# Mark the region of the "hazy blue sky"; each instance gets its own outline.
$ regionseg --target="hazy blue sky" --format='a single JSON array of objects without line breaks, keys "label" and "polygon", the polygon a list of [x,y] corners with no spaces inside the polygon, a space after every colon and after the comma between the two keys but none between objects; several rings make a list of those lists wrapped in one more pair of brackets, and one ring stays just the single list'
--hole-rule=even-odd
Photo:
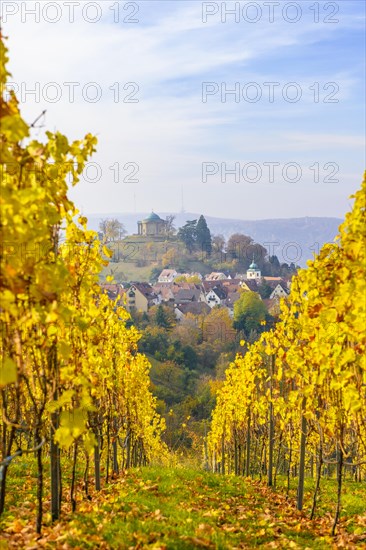
[{"label": "hazy blue sky", "polygon": [[[185,0],[121,2],[105,0],[101,2],[17,2],[4,0],[2,10],[4,33],[8,35],[11,60],[10,67],[25,118],[31,122],[46,108],[46,128],[63,132],[71,138],[78,138],[90,131],[99,137],[98,151],[83,180],[73,192],[73,197],[84,213],[164,211],[180,211],[183,188],[185,209],[210,215],[247,219],[311,216],[343,216],[350,204],[348,197],[359,185],[364,167],[364,93],[365,85],[364,32],[365,6],[364,1],[313,2],[206,2]],[[237,172],[225,176],[225,168]],[[42,138],[42,129],[34,133]]]}]

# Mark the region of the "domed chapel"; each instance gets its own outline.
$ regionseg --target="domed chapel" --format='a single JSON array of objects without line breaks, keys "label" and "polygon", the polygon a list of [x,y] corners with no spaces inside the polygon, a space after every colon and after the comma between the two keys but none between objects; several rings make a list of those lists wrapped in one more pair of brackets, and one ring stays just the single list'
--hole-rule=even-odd
[{"label": "domed chapel", "polygon": [[145,236],[151,236],[149,237],[160,236],[166,234],[167,228],[167,222],[161,218],[156,213],[152,212],[147,218],[137,222],[138,224],[138,235]]}]

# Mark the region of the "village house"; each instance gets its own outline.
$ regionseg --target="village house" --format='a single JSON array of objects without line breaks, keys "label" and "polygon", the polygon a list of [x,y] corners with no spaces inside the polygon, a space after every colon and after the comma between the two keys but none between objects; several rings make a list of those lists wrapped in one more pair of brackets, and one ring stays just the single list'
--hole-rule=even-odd
[{"label": "village house", "polygon": [[214,288],[222,285],[222,281],[217,282],[213,281],[209,281],[203,280],[201,284],[201,286],[203,290],[205,297],[210,290]]},{"label": "village house", "polygon": [[126,289],[126,307],[127,311],[131,312],[135,311],[140,312],[147,312],[149,308],[160,303],[159,297],[154,291],[150,284],[146,283],[139,283],[135,282],[137,283],[132,283],[129,289]]},{"label": "village house", "polygon": [[185,280],[180,282],[166,283],[156,283],[153,287],[156,294],[160,296],[162,302],[172,302],[177,303],[195,301],[205,301],[205,294],[202,285],[197,283],[187,283]]},{"label": "village house", "polygon": [[224,301],[225,301],[227,296],[227,292],[225,290],[222,286],[216,286],[210,290],[206,294],[205,299],[206,297],[206,302],[209,306],[211,308],[216,307],[214,306],[224,305]]},{"label": "village house", "polygon": [[239,283],[240,286],[243,291],[249,291],[258,293],[259,289],[258,288],[258,283],[256,279],[250,279],[248,280],[244,280]]},{"label": "village house", "polygon": [[229,315],[232,319],[234,315],[234,306],[235,302],[239,299],[241,295],[240,292],[236,291],[231,291],[233,292],[229,292],[225,301],[225,304],[228,310],[229,314]]},{"label": "village house", "polygon": [[163,302],[174,302],[174,293],[172,289],[173,285],[172,284],[162,283],[157,283],[153,285],[154,292],[160,297],[160,301]]},{"label": "village house", "polygon": [[172,269],[163,269],[158,278],[158,283],[170,283],[174,282],[175,278],[177,278],[178,274],[176,270]]},{"label": "village house", "polygon": [[207,304],[203,302],[189,302],[191,303],[177,304],[174,309],[177,320],[180,321],[185,318],[188,313],[195,315],[207,315],[211,310]]},{"label": "village house", "polygon": [[241,281],[233,278],[233,279],[228,280],[224,281],[221,281],[218,286],[222,286],[228,295],[229,294],[235,292],[239,292],[241,287]]},{"label": "village house", "polygon": [[278,277],[264,276],[263,279],[270,284],[277,283],[278,283],[285,280],[281,277]]},{"label": "village house", "polygon": [[175,293],[174,298],[175,302],[180,304],[182,303],[195,302],[199,302],[200,300],[201,292],[198,288],[194,287],[192,288],[181,288]]},{"label": "village house", "polygon": [[125,290],[121,284],[115,283],[101,283],[100,286],[102,290],[103,291],[107,294],[110,299],[114,301],[118,298],[120,298],[119,303],[124,306],[124,298]]},{"label": "village house", "polygon": [[288,296],[289,295],[289,291],[285,283],[283,282],[279,282],[273,290],[269,298],[272,300],[275,298],[283,298]]},{"label": "village house", "polygon": [[219,281],[231,278],[230,276],[228,277],[225,273],[221,272],[213,272],[208,275],[206,275],[205,280],[208,281]]},{"label": "village house", "polygon": [[175,297],[175,301],[178,302],[179,300],[178,294],[179,294],[183,291],[187,291],[186,298],[191,292],[194,296],[195,301],[205,301],[205,294],[202,283],[186,283],[188,282],[177,283],[175,282],[172,286],[173,292]]}]

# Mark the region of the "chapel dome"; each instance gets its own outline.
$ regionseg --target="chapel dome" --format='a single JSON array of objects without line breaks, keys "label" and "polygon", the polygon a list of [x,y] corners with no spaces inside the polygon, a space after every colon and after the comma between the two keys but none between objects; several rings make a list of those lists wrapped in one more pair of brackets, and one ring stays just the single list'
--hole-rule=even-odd
[{"label": "chapel dome", "polygon": [[156,214],[154,212],[150,212],[152,213],[142,221],[144,222],[161,221],[162,221],[160,217]]}]

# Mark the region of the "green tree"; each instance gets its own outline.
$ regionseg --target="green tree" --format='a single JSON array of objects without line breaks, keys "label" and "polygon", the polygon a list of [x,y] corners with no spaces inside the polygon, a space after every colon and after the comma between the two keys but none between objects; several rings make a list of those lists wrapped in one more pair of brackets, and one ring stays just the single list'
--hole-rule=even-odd
[{"label": "green tree", "polygon": [[189,252],[193,252],[196,242],[196,234],[197,220],[190,220],[192,221],[187,221],[185,225],[178,230],[178,239],[182,241],[185,245]]},{"label": "green tree", "polygon": [[269,257],[270,269],[272,277],[273,276],[277,276],[280,274],[281,270],[281,266],[278,257],[275,255],[273,255]]},{"label": "green tree", "polygon": [[139,342],[139,349],[142,353],[146,353],[154,356],[156,352],[159,352],[161,357],[165,357],[167,349],[169,345],[168,338],[166,330],[163,329],[156,326],[148,325],[142,332],[142,336]]},{"label": "green tree", "polygon": [[267,299],[269,298],[271,294],[273,289],[272,288],[265,279],[261,282],[261,283],[258,288],[258,291],[262,299]]},{"label": "green tree", "polygon": [[201,282],[201,280],[199,276],[197,275],[187,276],[189,275],[182,275],[177,277],[176,277],[174,281],[176,283],[183,282],[196,284],[200,284]]},{"label": "green tree", "polygon": [[243,234],[236,233],[231,235],[227,243],[227,254],[230,259],[236,259],[243,263],[247,262],[249,266],[250,260],[247,251],[249,247],[253,242],[252,238]]},{"label": "green tree", "polygon": [[187,368],[191,370],[193,370],[197,368],[198,357],[197,354],[193,346],[187,345],[182,347],[182,351],[184,356],[184,363]]},{"label": "green tree", "polygon": [[262,327],[260,323],[265,321],[268,314],[266,308],[258,294],[251,292],[243,292],[240,298],[234,303],[234,322],[233,324],[235,329],[244,331],[245,335],[248,337],[252,331],[260,332]]},{"label": "green tree", "polygon": [[267,249],[260,244],[255,242],[251,237],[238,233],[232,235],[229,239],[227,245],[227,260],[237,260],[237,267],[240,269],[247,269],[254,259],[259,268],[263,274],[271,272],[271,268],[268,266]]},{"label": "green tree", "polygon": [[200,251],[205,252],[209,256],[211,255],[212,247],[212,241],[211,234],[206,221],[203,215],[201,215],[197,223],[196,228],[196,244]]},{"label": "green tree", "polygon": [[202,341],[202,328],[203,322],[199,316],[191,313],[187,313],[183,319],[178,323],[176,325],[174,329],[174,337],[182,342],[183,345],[190,345],[195,346]]},{"label": "green tree", "polygon": [[203,327],[203,339],[211,343],[213,346],[221,351],[235,341],[236,334],[227,308],[218,307],[214,307],[206,318]]},{"label": "green tree", "polygon": [[158,279],[159,276],[161,272],[161,268],[159,267],[153,267],[150,273],[149,279],[151,283],[155,283]]},{"label": "green tree", "polygon": [[165,308],[160,304],[157,308],[156,310],[155,317],[154,319],[157,326],[165,329],[168,330],[173,327],[172,326],[172,320]]}]

